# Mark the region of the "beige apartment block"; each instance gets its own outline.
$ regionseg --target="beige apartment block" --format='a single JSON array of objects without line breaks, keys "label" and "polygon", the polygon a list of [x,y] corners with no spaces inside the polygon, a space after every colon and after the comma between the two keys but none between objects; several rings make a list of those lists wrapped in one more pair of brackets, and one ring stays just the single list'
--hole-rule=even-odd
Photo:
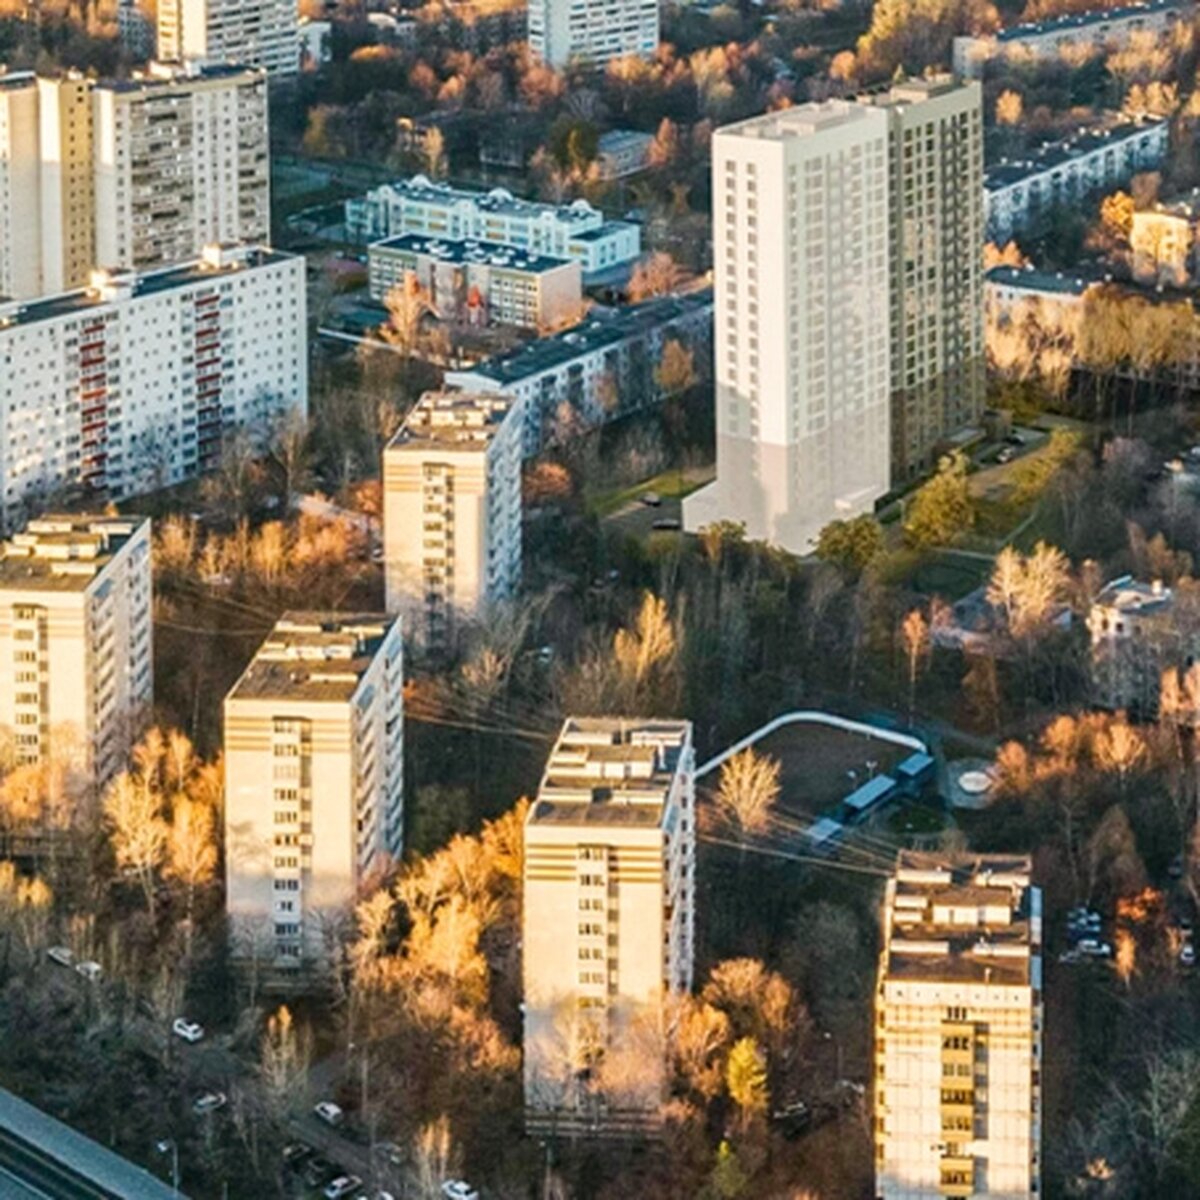
[{"label": "beige apartment block", "polygon": [[270,242],[270,189],[267,74],[247,67],[155,65],[128,81],[101,83],[95,90],[95,185],[96,259],[101,266],[143,270],[193,260],[205,245]]},{"label": "beige apartment block", "polygon": [[766,540],[797,554],[810,553],[822,528],[832,520],[869,513],[890,488],[889,185],[889,116],[882,108],[834,100],[819,104],[804,104],[718,129],[713,140],[717,479],[684,501],[684,523],[690,531],[721,520],[743,523],[749,538]]},{"label": "beige apartment block", "polygon": [[885,111],[889,121],[891,286],[891,469],[893,481],[909,480],[935,466],[937,455],[953,435],[979,420],[985,404],[982,253],[984,240],[982,88],[978,82],[959,84],[949,76],[899,83],[865,101]]},{"label": "beige apartment block", "polygon": [[876,998],[875,1092],[876,1195],[882,1200],[982,1199],[1035,1200],[1041,1189],[1041,1076],[1043,1009],[1041,890],[1032,883],[1030,857],[1018,855],[943,855],[903,850],[886,890],[883,918],[884,934]]},{"label": "beige apartment block", "polygon": [[153,698],[151,523],[143,518],[90,515],[52,515],[39,518],[0,546],[0,727],[12,734],[19,760],[32,763],[55,757],[82,770],[96,792],[123,768],[148,718]]},{"label": "beige apartment block", "polygon": [[299,72],[299,12],[296,0],[157,0],[157,56],[165,62],[231,63],[263,68],[273,77],[285,77]]},{"label": "beige apartment block", "polygon": [[1167,204],[1158,203],[1151,209],[1135,211],[1129,237],[1132,256],[1132,273],[1136,282],[1155,286],[1186,287],[1194,277],[1195,231],[1200,205],[1194,194],[1188,199]]},{"label": "beige apartment block", "polygon": [[427,392],[383,452],[386,605],[390,612],[404,613],[406,629],[419,644],[438,647],[452,637],[456,623],[483,617],[490,607],[516,594],[521,570],[521,475],[522,429],[520,405],[507,395],[454,392]]},{"label": "beige apartment block", "polygon": [[695,892],[694,760],[691,725],[688,721],[609,717],[566,719],[551,755],[536,799],[530,809],[524,831],[523,978],[525,1123],[529,1132],[592,1132],[612,1135],[642,1130],[652,1123],[665,1091],[666,998],[689,990],[692,984]]},{"label": "beige apartment block", "polygon": [[324,965],[334,941],[345,933],[351,910],[366,884],[402,853],[403,781],[402,643],[399,620],[384,614],[285,613],[226,698],[224,703],[226,902],[237,957],[277,971],[296,972]]},{"label": "beige apartment block", "polygon": [[40,247],[40,151],[39,98],[36,76],[30,72],[0,72],[0,297],[21,298],[38,294],[41,286]]}]

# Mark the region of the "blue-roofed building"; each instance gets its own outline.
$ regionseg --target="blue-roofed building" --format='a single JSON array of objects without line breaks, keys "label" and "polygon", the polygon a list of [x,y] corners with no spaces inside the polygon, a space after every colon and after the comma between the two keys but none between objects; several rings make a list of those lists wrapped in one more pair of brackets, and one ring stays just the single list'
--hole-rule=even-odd
[{"label": "blue-roofed building", "polygon": [[879,807],[894,795],[897,789],[897,782],[891,775],[880,774],[867,781],[848,795],[842,802],[847,824],[857,824],[867,819]]},{"label": "blue-roofed building", "polygon": [[935,759],[927,753],[917,751],[913,753],[900,762],[894,769],[899,782],[903,786],[910,789],[918,788],[931,778],[934,772],[935,765]]}]

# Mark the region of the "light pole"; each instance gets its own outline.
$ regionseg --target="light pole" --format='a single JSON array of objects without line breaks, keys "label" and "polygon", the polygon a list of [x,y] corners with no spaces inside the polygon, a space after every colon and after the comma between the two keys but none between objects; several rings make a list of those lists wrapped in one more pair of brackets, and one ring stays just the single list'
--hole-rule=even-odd
[{"label": "light pole", "polygon": [[172,1138],[159,1140],[156,1144],[156,1150],[161,1155],[171,1154],[172,1194],[178,1198],[180,1181],[179,1162],[179,1155],[177,1142]]}]

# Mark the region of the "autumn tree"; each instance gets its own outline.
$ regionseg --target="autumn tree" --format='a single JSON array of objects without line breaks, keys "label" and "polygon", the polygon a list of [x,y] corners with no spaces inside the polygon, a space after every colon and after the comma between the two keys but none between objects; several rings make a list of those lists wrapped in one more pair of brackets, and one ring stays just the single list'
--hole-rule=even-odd
[{"label": "autumn tree", "polygon": [[918,607],[908,611],[901,624],[900,633],[908,665],[909,701],[909,709],[910,721],[915,708],[915,691],[918,670],[921,662],[928,653],[930,633],[928,622]]},{"label": "autumn tree", "polygon": [[769,1096],[765,1058],[759,1044],[751,1037],[742,1037],[730,1049],[726,1067],[726,1083],[731,1100],[737,1105],[742,1129],[746,1129],[755,1118],[764,1115],[767,1109]]},{"label": "autumn tree", "polygon": [[180,883],[185,890],[188,949],[190,954],[192,923],[197,889],[213,880],[217,863],[217,851],[215,814],[211,804],[180,794],[175,802],[166,847],[166,875]]},{"label": "autumn tree", "polygon": [[947,544],[973,527],[975,519],[975,509],[969,493],[967,458],[960,450],[941,458],[936,474],[916,492],[906,509],[903,526],[905,539],[909,545],[920,548]]},{"label": "autumn tree", "polygon": [[117,866],[134,874],[142,887],[151,919],[156,913],[156,877],[167,850],[169,828],[163,816],[163,797],[145,776],[122,772],[109,787],[104,800],[104,810],[110,824],[110,838]]},{"label": "autumn tree", "polygon": [[736,826],[740,837],[743,841],[750,835],[762,833],[768,827],[771,811],[780,794],[781,764],[779,760],[757,753],[751,746],[727,759],[721,766],[720,783],[716,798],[719,807],[728,821]]},{"label": "autumn tree", "polygon": [[997,98],[995,108],[996,122],[1000,125],[1014,127],[1020,125],[1023,115],[1023,101],[1020,94],[1010,89],[1005,89]]},{"label": "autumn tree", "polygon": [[660,392],[669,397],[677,396],[687,391],[696,384],[698,378],[693,351],[676,338],[668,338],[664,343],[659,360],[654,369],[655,383]]},{"label": "autumn tree", "polygon": [[854,518],[834,520],[825,525],[820,531],[815,552],[818,558],[834,564],[853,575],[859,574],[883,553],[885,546],[882,527],[871,514],[862,514]]},{"label": "autumn tree", "polygon": [[415,273],[409,271],[404,274],[403,279],[387,292],[384,302],[388,312],[388,319],[380,328],[379,332],[383,341],[396,349],[405,360],[415,356],[419,347],[424,323],[433,310],[432,302],[427,291],[421,285]]},{"label": "autumn tree", "polygon": [[298,1028],[290,1009],[283,1004],[267,1021],[260,1050],[259,1075],[269,1102],[280,1120],[305,1106],[308,1082],[308,1074],[313,1052],[311,1030]]},{"label": "autumn tree", "polygon": [[669,253],[657,251],[638,262],[634,268],[627,286],[627,294],[630,301],[636,303],[675,292],[683,282],[684,271]]},{"label": "autumn tree", "polygon": [[613,657],[621,683],[621,690],[631,705],[636,705],[640,697],[655,685],[673,677],[679,652],[678,637],[665,600],[647,591],[632,628],[619,629],[613,639]]}]

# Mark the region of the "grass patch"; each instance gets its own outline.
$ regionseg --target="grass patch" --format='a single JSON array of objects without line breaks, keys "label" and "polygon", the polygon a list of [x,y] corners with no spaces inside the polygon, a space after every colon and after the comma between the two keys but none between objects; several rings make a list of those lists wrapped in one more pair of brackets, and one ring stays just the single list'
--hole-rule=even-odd
[{"label": "grass patch", "polygon": [[890,831],[899,836],[912,835],[926,835],[940,832],[946,826],[946,817],[942,810],[923,803],[915,803],[898,808],[890,814],[887,824]]},{"label": "grass patch", "polygon": [[587,499],[588,510],[598,517],[603,518],[619,511],[648,492],[654,492],[664,499],[681,499],[705,484],[709,478],[708,473],[700,474],[694,471],[670,469],[647,480],[610,491],[597,493]]}]

